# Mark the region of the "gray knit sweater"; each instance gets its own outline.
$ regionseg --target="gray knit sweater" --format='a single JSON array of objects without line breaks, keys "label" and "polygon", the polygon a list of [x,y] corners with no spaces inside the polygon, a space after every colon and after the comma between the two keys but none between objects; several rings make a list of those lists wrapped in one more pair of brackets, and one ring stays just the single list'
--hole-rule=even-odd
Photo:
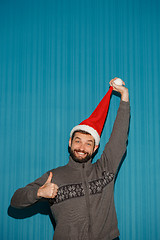
[{"label": "gray knit sweater", "polygon": [[[114,202],[114,182],[117,169],[126,150],[126,145],[130,114],[130,109],[129,102],[121,101],[113,128],[111,136],[99,160],[92,164],[91,160],[84,164],[75,162],[71,157],[67,165],[52,170],[54,178],[53,179],[54,183],[59,187],[57,196],[53,199],[49,199],[50,207],[54,218],[56,222],[56,226],[53,239],[56,240],[110,240],[119,236],[119,232],[117,224],[117,220]],[[33,182],[24,187],[17,190],[14,194],[11,200],[11,205],[14,207],[19,208],[28,206],[38,201],[37,192],[40,186],[42,186],[46,181],[49,175],[49,171]]]}]

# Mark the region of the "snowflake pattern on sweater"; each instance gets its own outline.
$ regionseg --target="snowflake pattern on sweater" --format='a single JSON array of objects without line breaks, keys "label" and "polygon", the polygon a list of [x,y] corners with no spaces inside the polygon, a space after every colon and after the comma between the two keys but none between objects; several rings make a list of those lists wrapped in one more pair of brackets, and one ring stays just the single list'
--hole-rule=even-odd
[{"label": "snowflake pattern on sweater", "polygon": [[[58,189],[58,191],[57,196],[53,199],[49,199],[49,202],[51,205],[63,202],[64,201],[73,198],[81,197],[85,195],[85,193],[82,182],[77,184],[73,184],[62,186]],[[89,194],[91,195],[95,194],[100,193],[102,192],[104,187],[108,185],[114,178],[114,174],[108,172],[106,175],[104,171],[102,174],[105,177],[98,179],[94,180],[90,182],[89,183]]]}]

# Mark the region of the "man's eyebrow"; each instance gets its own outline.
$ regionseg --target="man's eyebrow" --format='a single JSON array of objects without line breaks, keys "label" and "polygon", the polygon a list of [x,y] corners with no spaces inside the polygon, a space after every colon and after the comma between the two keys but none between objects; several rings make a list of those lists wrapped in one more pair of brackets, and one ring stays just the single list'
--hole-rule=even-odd
[{"label": "man's eyebrow", "polygon": [[82,139],[80,137],[76,136],[75,139]]},{"label": "man's eyebrow", "polygon": [[[81,140],[81,138],[77,136],[73,139],[77,139]],[[88,142],[94,142],[94,141],[90,139],[88,140],[86,141]]]},{"label": "man's eyebrow", "polygon": [[89,142],[95,142],[92,140],[86,140]]}]

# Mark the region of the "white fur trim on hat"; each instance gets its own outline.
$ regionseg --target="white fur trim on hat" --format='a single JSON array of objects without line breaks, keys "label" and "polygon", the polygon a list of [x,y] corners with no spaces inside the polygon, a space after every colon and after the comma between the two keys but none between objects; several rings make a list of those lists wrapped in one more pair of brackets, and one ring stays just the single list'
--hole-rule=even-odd
[{"label": "white fur trim on hat", "polygon": [[75,131],[82,130],[87,132],[91,134],[95,140],[95,144],[98,145],[99,145],[100,140],[100,136],[99,135],[95,129],[87,125],[78,125],[76,126],[72,129],[70,133],[70,137],[72,137],[72,136]]}]

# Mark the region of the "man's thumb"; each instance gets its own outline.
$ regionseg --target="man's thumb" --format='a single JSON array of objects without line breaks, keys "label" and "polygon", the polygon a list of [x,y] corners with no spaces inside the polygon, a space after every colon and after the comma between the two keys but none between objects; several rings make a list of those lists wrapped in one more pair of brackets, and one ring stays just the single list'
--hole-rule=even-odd
[{"label": "man's thumb", "polygon": [[50,174],[46,182],[47,183],[51,183],[51,182],[53,175],[51,171]]}]

